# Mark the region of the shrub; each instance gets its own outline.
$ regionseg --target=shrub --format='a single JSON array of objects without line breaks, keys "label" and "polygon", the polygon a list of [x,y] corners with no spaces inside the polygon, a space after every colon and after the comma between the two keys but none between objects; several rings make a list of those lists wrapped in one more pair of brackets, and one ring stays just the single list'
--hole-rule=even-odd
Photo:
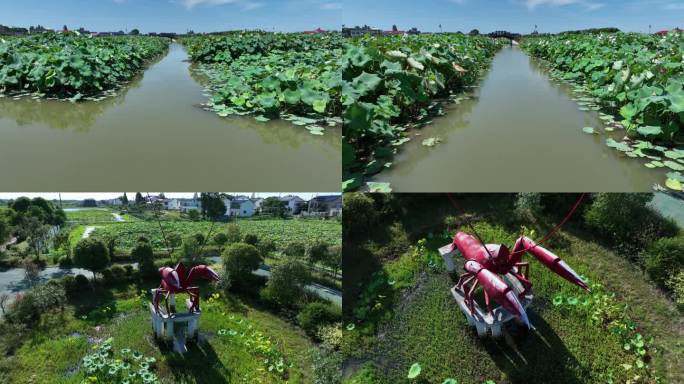
[{"label": "shrub", "polygon": [[124,268],[126,274],[130,279],[134,274],[134,269],[132,265],[128,264],[129,265],[125,265]]},{"label": "shrub", "polygon": [[261,256],[256,248],[252,245],[241,243],[234,243],[227,248],[223,254],[223,260],[225,275],[230,281],[231,287],[246,288],[252,280],[250,278],[254,270],[258,269],[262,260]]},{"label": "shrub", "polygon": [[296,258],[303,257],[306,251],[306,246],[303,242],[297,241],[288,242],[282,252],[287,256],[292,258]]},{"label": "shrub", "polygon": [[331,304],[326,304],[319,302],[313,302],[305,305],[298,315],[297,318],[301,327],[303,328],[308,335],[313,337],[316,336],[319,329],[322,325],[326,325],[341,320],[341,312],[338,307]]},{"label": "shrub", "polygon": [[59,258],[58,263],[59,267],[64,268],[72,267],[73,263],[70,257],[66,256],[63,256]]},{"label": "shrub", "polygon": [[68,297],[72,297],[78,290],[76,282],[74,276],[68,275],[62,278],[62,284]]},{"label": "shrub", "polygon": [[362,233],[368,231],[377,220],[377,215],[373,205],[374,203],[371,197],[363,193],[345,193],[343,199],[343,231],[345,236]]},{"label": "shrub", "polygon": [[305,267],[301,262],[294,260],[289,260],[275,266],[272,270],[264,291],[265,298],[278,304],[285,307],[292,307],[304,296],[303,285],[310,281],[309,273]]},{"label": "shrub", "polygon": [[516,197],[514,214],[520,219],[525,220],[533,220],[534,218],[538,217],[542,210],[541,195],[540,193],[518,193]]},{"label": "shrub", "polygon": [[226,228],[226,235],[228,239],[228,243],[236,243],[240,242],[242,238],[240,229],[238,225],[234,224],[228,224]]},{"label": "shrub", "polygon": [[261,239],[256,246],[262,256],[262,257],[266,258],[269,255],[276,250],[276,245],[274,241],[269,239]]},{"label": "shrub", "polygon": [[102,277],[105,282],[109,284],[115,283],[115,281],[113,279],[111,269],[108,268],[101,271]]},{"label": "shrub", "polygon": [[336,350],[340,349],[343,339],[342,324],[339,322],[332,324],[325,324],[320,326],[316,334],[317,338],[322,341],[323,345]]},{"label": "shrub", "polygon": [[110,269],[112,275],[112,279],[119,282],[127,280],[127,275],[126,271],[124,267],[120,265],[113,265]]},{"label": "shrub", "polygon": [[684,309],[684,270],[679,271],[679,272],[672,274],[666,283],[666,286],[671,290],[673,294],[673,298],[680,309]]},{"label": "shrub", "polygon": [[131,252],[131,256],[134,261],[138,262],[138,268],[142,277],[150,277],[156,275],[156,270],[154,262],[154,253],[152,247],[149,242],[145,241],[138,241],[136,245]]},{"label": "shrub", "polygon": [[[344,360],[344,356],[339,352],[325,348],[321,348],[313,350],[312,361],[313,380],[311,384],[341,384],[342,370]],[[372,382],[363,382],[367,384]],[[378,381],[373,381],[374,383]]]},{"label": "shrub", "polygon": [[74,254],[73,258],[74,264],[81,267],[89,270],[93,272],[93,277],[95,277],[95,273],[104,270],[110,262],[110,259],[108,249],[102,241],[92,238],[86,238],[79,241],[74,250]]},{"label": "shrub", "polygon": [[244,243],[249,244],[254,246],[258,246],[257,245],[259,241],[258,236],[254,234],[249,233],[244,235]]},{"label": "shrub", "polygon": [[646,271],[649,275],[659,286],[664,287],[667,279],[673,272],[676,273],[684,268],[684,236],[669,238],[662,238],[652,243],[642,254],[642,260]]},{"label": "shrub", "polygon": [[90,287],[90,282],[87,277],[81,274],[78,274],[75,278],[75,285],[76,289],[80,291]]},{"label": "shrub", "polygon": [[629,194],[615,193],[599,193],[583,216],[589,228],[597,231],[599,235],[606,237],[615,245],[637,248],[643,248],[658,238],[675,235],[678,231],[675,223],[649,208],[645,205],[652,199],[652,194],[644,193]]},{"label": "shrub", "polygon": [[324,262],[328,258],[329,252],[329,247],[327,243],[319,241],[316,241],[309,246],[306,252],[307,260],[313,265]]},{"label": "shrub", "polygon": [[224,233],[217,233],[213,238],[213,242],[220,247],[223,247],[228,241],[228,236]]}]

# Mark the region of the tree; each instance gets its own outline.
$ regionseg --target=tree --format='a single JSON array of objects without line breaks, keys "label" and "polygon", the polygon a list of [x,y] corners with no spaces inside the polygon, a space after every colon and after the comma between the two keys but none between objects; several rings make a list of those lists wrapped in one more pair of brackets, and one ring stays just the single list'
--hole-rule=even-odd
[{"label": "tree", "polygon": [[480,33],[478,29],[474,29],[469,32],[470,37],[471,36],[478,36]]},{"label": "tree", "polygon": [[25,238],[28,244],[29,248],[35,255],[36,259],[40,260],[40,254],[44,247],[44,242],[48,232],[50,230],[50,226],[43,224],[40,219],[33,217],[25,217],[21,222],[18,231],[21,237]]},{"label": "tree", "polygon": [[39,265],[29,260],[25,260],[23,264],[25,275],[25,279],[31,287],[35,286],[40,278],[40,269]]},{"label": "tree", "polygon": [[140,34],[140,31],[136,28],[135,28],[130,31],[130,35],[132,35],[136,36]]},{"label": "tree", "polygon": [[97,207],[97,203],[95,199],[90,198],[88,199],[84,199],[82,203],[82,206],[85,207]]},{"label": "tree", "polygon": [[9,238],[11,233],[11,229],[7,220],[4,216],[0,216],[0,245],[4,244],[8,239]]},{"label": "tree", "polygon": [[304,265],[300,262],[296,260],[289,260],[275,266],[272,270],[264,291],[266,296],[270,299],[283,306],[289,307],[293,306],[298,299],[304,296],[303,286],[310,281],[310,276]]},{"label": "tree", "polygon": [[255,246],[257,246],[259,241],[258,236],[254,234],[248,233],[244,235],[244,243],[249,244]]},{"label": "tree", "polygon": [[243,243],[233,243],[223,252],[223,261],[226,277],[232,285],[245,286],[251,279],[253,271],[259,268],[262,258],[255,246]]},{"label": "tree", "polygon": [[145,199],[140,192],[137,192],[135,196],[135,201],[136,205],[140,205],[145,203]]},{"label": "tree", "polygon": [[220,194],[216,192],[208,192],[206,193],[202,193],[200,198],[201,204],[202,215],[211,220],[217,220],[226,214],[226,206]]},{"label": "tree", "polygon": [[287,210],[286,206],[286,202],[282,201],[277,197],[268,197],[262,202],[261,206],[261,210],[262,214],[269,215],[275,217],[280,217],[284,218],[286,214]]},{"label": "tree", "polygon": [[138,264],[138,268],[142,276],[149,277],[154,276],[156,273],[154,262],[154,251],[148,240],[143,238],[138,241],[136,245],[131,252],[131,256]]},{"label": "tree", "polygon": [[89,270],[93,272],[93,279],[96,279],[96,273],[104,270],[110,262],[110,257],[106,246],[102,241],[90,238],[80,240],[74,249],[73,254],[74,254],[73,259],[75,265]]},{"label": "tree", "polygon": [[201,247],[201,243],[198,238],[194,235],[183,238],[182,247],[182,258],[190,263],[194,263],[200,259],[199,251]]},{"label": "tree", "polygon": [[327,257],[322,263],[333,270],[333,277],[337,279],[337,272],[341,269],[342,259],[342,246],[337,245],[330,248]]},{"label": "tree", "polygon": [[126,192],[124,192],[123,196],[120,198],[122,203],[122,205],[127,206],[129,201],[128,200]]}]

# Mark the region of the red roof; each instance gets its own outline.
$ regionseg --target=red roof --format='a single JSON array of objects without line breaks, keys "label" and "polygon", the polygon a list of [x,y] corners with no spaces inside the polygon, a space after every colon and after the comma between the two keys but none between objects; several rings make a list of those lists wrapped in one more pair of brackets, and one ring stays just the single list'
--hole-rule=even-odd
[{"label": "red roof", "polygon": [[[663,30],[655,33],[655,34],[660,35],[667,35],[670,31],[668,30]],[[684,32],[684,30],[683,30],[679,28],[676,28],[671,31],[679,33],[680,33]]]},{"label": "red roof", "polygon": [[315,29],[317,30],[309,31],[304,31],[305,34],[314,34],[327,33],[327,31],[320,28]]}]

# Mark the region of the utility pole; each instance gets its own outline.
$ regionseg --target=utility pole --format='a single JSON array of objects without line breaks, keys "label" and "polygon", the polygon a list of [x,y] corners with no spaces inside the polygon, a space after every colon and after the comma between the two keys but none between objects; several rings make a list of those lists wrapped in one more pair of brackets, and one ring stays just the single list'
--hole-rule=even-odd
[{"label": "utility pole", "polygon": [[442,24],[440,23],[439,25],[440,33],[444,32],[442,30]]},{"label": "utility pole", "polygon": [[649,24],[649,36],[651,34],[651,30],[652,28],[651,24]]}]

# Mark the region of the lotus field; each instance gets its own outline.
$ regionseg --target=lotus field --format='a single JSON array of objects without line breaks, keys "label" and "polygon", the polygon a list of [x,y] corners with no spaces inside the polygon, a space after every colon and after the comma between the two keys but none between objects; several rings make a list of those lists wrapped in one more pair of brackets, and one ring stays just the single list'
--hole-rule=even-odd
[{"label": "lotus field", "polygon": [[[277,249],[281,250],[288,242],[297,241],[307,244],[317,241],[321,241],[331,245],[340,244],[341,240],[341,223],[333,220],[265,220],[243,220],[236,222],[242,234],[254,234],[261,240],[269,240],[274,242]],[[157,222],[151,221],[141,221],[137,222],[111,223],[96,228],[91,236],[97,239],[107,240],[111,238],[116,239],[116,246],[129,250],[135,246],[140,236],[144,236],[149,239],[154,248],[162,248],[166,246]],[[212,224],[208,222],[193,222],[179,221],[162,223],[167,238],[171,233],[175,233],[183,237],[199,233],[206,236]],[[216,223],[213,228],[211,236],[226,231],[225,224]]]},{"label": "lotus field", "polygon": [[169,43],[167,39],[152,37],[103,37],[97,38],[82,36],[76,33],[61,34],[48,33],[26,37],[5,39],[0,37],[0,95],[20,96],[30,94],[35,98],[49,97],[76,100],[86,97],[98,99],[104,95],[109,95],[124,82],[129,81],[143,70],[146,64],[166,51]]},{"label": "lotus field", "polygon": [[342,52],[343,40],[339,34],[316,36],[296,34],[232,33],[224,35],[215,35],[187,38],[183,40],[193,61],[199,64],[199,72],[208,80],[211,96],[207,108],[224,117],[231,115],[253,115],[258,121],[266,121],[273,118],[292,120],[293,124],[305,126],[313,135],[322,135],[326,126],[337,126],[340,122],[340,81],[338,59]]},{"label": "lotus field", "polygon": [[[680,147],[684,136],[684,35],[675,33],[663,36],[627,33],[593,35],[567,35],[526,39],[522,47],[533,56],[546,60],[552,69],[552,77],[572,83],[575,88],[578,103],[585,109],[600,110],[600,117],[606,124],[606,132],[624,128],[629,136],[620,141],[608,137],[605,143],[630,157],[649,159],[644,165],[649,168],[668,168],[674,172],[668,173],[665,185],[671,189],[681,191],[684,178],[679,171],[684,170],[684,148]],[[584,132],[597,133],[592,127],[586,127]]]},{"label": "lotus field", "polygon": [[[411,139],[406,135],[407,130],[428,124],[433,116],[443,115],[439,103],[448,99],[458,103],[464,96],[459,96],[478,80],[501,45],[498,40],[454,34],[450,35],[424,35],[401,37],[362,37],[348,45],[340,61],[343,81],[341,99],[343,107],[344,132],[343,153],[343,189],[347,191],[365,187],[372,191],[389,191],[389,185],[382,183],[365,183],[364,179],[392,165],[392,158],[400,146]],[[426,145],[430,145],[430,138],[426,138]]]}]

